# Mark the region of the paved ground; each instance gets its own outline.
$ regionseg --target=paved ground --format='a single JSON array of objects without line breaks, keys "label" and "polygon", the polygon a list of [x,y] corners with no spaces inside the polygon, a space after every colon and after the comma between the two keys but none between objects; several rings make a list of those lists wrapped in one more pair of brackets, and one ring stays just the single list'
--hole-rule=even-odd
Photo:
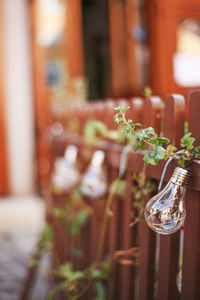
[{"label": "paved ground", "polygon": [[[33,197],[19,198],[0,199],[0,300],[18,300],[23,285],[28,263],[36,243],[44,221],[44,207],[43,203],[40,199]],[[42,265],[32,292],[31,300],[44,300],[48,287],[46,276],[49,264],[49,258],[47,256],[43,258]]]}]

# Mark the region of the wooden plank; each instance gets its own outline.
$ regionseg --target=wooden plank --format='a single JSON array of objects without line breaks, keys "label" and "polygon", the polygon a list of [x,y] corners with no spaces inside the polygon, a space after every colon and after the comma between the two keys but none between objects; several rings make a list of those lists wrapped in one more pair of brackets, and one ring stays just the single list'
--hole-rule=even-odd
[{"label": "wooden plank", "polygon": [[143,99],[138,97],[135,97],[130,99],[130,110],[128,110],[126,114],[128,119],[132,119],[134,123],[138,123],[136,122],[142,123],[143,115],[144,101]]},{"label": "wooden plank", "polygon": [[152,300],[154,299],[153,294],[154,296],[154,275],[155,269],[154,271],[155,265],[155,242],[156,234],[148,228],[148,227],[145,221],[139,223],[139,242],[140,250],[139,271],[139,277],[140,281],[139,288],[139,299],[143,300],[144,299]]},{"label": "wooden plank", "polygon": [[128,86],[129,92],[133,95],[140,95],[142,91],[144,83],[143,80],[143,75],[142,65],[137,55],[139,51],[142,52],[143,50],[142,48],[143,46],[140,40],[137,39],[134,35],[134,30],[142,25],[140,18],[140,10],[138,1],[129,0],[125,0],[125,39],[127,63],[127,74]]},{"label": "wooden plank", "polygon": [[[108,299],[114,299],[118,300],[119,298],[120,283],[119,278],[119,266],[116,260],[113,259],[113,254],[114,256],[115,251],[119,249],[119,239],[120,223],[121,225],[120,218],[121,207],[120,204],[121,200],[117,197],[115,197],[112,206],[113,215],[109,222],[108,233],[108,241],[107,239],[108,247],[108,252],[110,256],[111,260],[111,276],[108,283]],[[111,170],[110,176],[111,174],[111,180],[115,180],[117,177],[118,170],[116,169],[111,169],[110,172]]]},{"label": "wooden plank", "polygon": [[164,115],[164,132],[165,136],[169,138],[171,143],[177,147],[178,148],[180,148],[180,140],[182,137],[184,133],[185,110],[185,100],[183,96],[178,94],[172,94],[167,97]]},{"label": "wooden plank", "polygon": [[66,16],[66,22],[67,22],[65,34],[66,52],[66,58],[68,65],[70,78],[78,78],[84,75],[84,66],[83,51],[82,28],[82,11],[81,0],[65,0],[67,13]]},{"label": "wooden plank", "polygon": [[153,129],[154,127],[156,133],[159,134],[161,129],[161,119],[162,105],[162,101],[160,97],[156,96],[151,96],[150,98],[145,101],[145,103],[143,115],[143,125],[144,127],[153,126]]},{"label": "wooden plank", "polygon": [[[194,191],[188,190],[186,194],[186,219],[184,231],[184,240],[183,257],[182,280],[182,300],[190,299],[191,300],[195,300],[200,299],[200,280],[199,282],[200,274],[200,194]],[[199,122],[200,106],[200,89],[191,94],[189,104],[189,130],[196,139],[195,145],[200,145],[200,126]],[[195,176],[192,174],[192,178]]]},{"label": "wooden plank", "polygon": [[[128,168],[130,159],[127,163],[127,172],[126,176],[127,188],[126,194],[122,203],[121,220],[120,233],[121,237],[121,241],[120,245],[122,250],[126,250],[130,248],[136,247],[137,237],[137,225],[133,228],[129,227],[130,221],[131,213],[133,209],[133,201],[134,201],[132,193],[132,171]],[[134,299],[135,291],[135,281],[136,271],[133,266],[125,266],[121,265],[119,269],[120,275],[119,279],[122,287],[120,290],[120,299]],[[144,107],[144,103],[142,99],[138,98],[133,98],[130,102],[130,110],[127,111],[127,118],[130,118],[134,120],[134,122],[142,122],[142,112]]]},{"label": "wooden plank", "polygon": [[[126,186],[127,184],[125,196],[122,202],[123,205],[120,218],[122,219],[121,222],[121,233],[120,231],[121,237],[121,245],[120,250],[127,250],[130,248],[136,247],[136,242],[137,236],[136,225],[132,228],[129,226],[131,217],[131,214],[133,207],[132,188],[131,190],[132,184],[132,173],[128,172],[127,171],[126,178]],[[120,270],[119,268],[120,276],[120,298],[121,300],[125,299],[129,300],[134,299],[135,287],[135,270],[134,266],[132,266],[120,265]]]},{"label": "wooden plank", "polygon": [[184,300],[190,299],[191,300],[196,300],[200,299],[200,280],[199,282],[200,276],[200,196],[199,192],[191,191],[193,190],[188,190],[186,194],[186,210],[187,214],[186,219],[184,230],[184,241],[183,256],[182,279],[182,294],[181,299]]},{"label": "wooden plank", "polygon": [[[157,300],[173,300],[177,299],[177,290],[176,277],[178,272],[179,250],[179,232],[171,235],[164,236],[160,234],[159,264],[158,283]],[[164,136],[168,137],[173,144],[179,148],[180,140],[184,133],[185,109],[185,102],[184,98],[180,95],[169,95],[166,100],[164,124]]]},{"label": "wooden plank", "polygon": [[[154,277],[155,269],[154,271],[155,261],[155,233],[149,230],[146,224],[139,224],[139,233],[139,245],[141,253],[140,254],[140,260],[138,273],[139,277],[138,300],[149,300],[153,299],[153,290],[152,286],[154,286]],[[143,120],[144,127],[150,126],[154,127],[156,132],[160,133],[160,121],[162,102],[159,97],[150,97],[145,103],[144,111]]]},{"label": "wooden plank", "polygon": [[128,88],[127,71],[126,57],[125,38],[125,29],[124,10],[124,6],[123,1],[113,0],[109,0],[109,15],[110,25],[109,23],[110,31],[110,42],[111,64],[111,74],[112,90],[112,94],[117,97],[122,96],[126,96]]}]

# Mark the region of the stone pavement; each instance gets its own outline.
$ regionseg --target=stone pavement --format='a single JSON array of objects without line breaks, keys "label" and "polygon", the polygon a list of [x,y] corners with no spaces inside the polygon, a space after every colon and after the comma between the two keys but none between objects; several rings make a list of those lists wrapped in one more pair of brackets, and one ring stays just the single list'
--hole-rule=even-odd
[{"label": "stone pavement", "polygon": [[[32,197],[26,197],[24,198],[8,198],[4,199],[0,198],[0,300],[18,300],[22,288],[31,254],[33,253],[44,221],[44,205],[40,198]],[[42,260],[41,268],[38,274],[36,282],[34,285],[32,293],[31,300],[44,300],[48,287],[47,276],[46,276],[49,264],[49,258],[47,254]]]}]

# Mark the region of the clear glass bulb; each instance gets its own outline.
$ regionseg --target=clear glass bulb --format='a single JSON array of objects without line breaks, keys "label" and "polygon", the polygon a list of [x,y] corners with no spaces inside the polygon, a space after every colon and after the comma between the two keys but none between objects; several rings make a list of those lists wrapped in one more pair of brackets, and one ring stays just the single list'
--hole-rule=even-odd
[{"label": "clear glass bulb", "polygon": [[103,168],[103,164],[105,156],[104,152],[100,150],[99,150],[94,153],[94,154],[90,165],[86,173],[83,177],[81,184],[81,191],[83,195],[89,198],[97,198],[101,197],[106,193],[107,189],[107,180],[105,172]]},{"label": "clear glass bulb", "polygon": [[157,233],[161,234],[165,234],[165,235],[173,233],[179,230],[183,224],[185,220],[186,213],[184,203],[184,197],[185,191],[189,176],[189,171],[185,169],[177,167],[175,170],[170,180],[163,190],[155,196],[149,200],[145,208],[145,212],[144,213],[146,221],[149,227]]},{"label": "clear glass bulb", "polygon": [[76,160],[78,151],[77,147],[73,145],[69,145],[66,150],[64,156],[56,159],[54,165],[54,172],[52,176],[52,184],[63,191],[69,190],[72,187],[77,184],[80,179],[80,175],[79,171],[76,166]]}]

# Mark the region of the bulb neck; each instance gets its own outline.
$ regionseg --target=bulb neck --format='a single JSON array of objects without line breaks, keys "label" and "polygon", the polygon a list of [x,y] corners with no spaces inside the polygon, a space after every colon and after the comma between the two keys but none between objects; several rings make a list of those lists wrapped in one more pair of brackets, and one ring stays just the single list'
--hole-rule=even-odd
[{"label": "bulb neck", "polygon": [[177,185],[182,186],[187,186],[190,178],[191,174],[189,170],[183,168],[177,167],[174,171],[172,176],[170,180],[170,182],[171,182]]},{"label": "bulb neck", "polygon": [[78,151],[77,147],[73,145],[69,145],[66,150],[64,156],[64,157],[67,162],[72,164],[73,165],[75,164],[77,157]]},{"label": "bulb neck", "polygon": [[97,169],[101,168],[101,167],[103,164],[105,158],[105,154],[104,151],[100,150],[96,150],[94,154],[91,162],[91,167],[93,168],[97,168]]}]

